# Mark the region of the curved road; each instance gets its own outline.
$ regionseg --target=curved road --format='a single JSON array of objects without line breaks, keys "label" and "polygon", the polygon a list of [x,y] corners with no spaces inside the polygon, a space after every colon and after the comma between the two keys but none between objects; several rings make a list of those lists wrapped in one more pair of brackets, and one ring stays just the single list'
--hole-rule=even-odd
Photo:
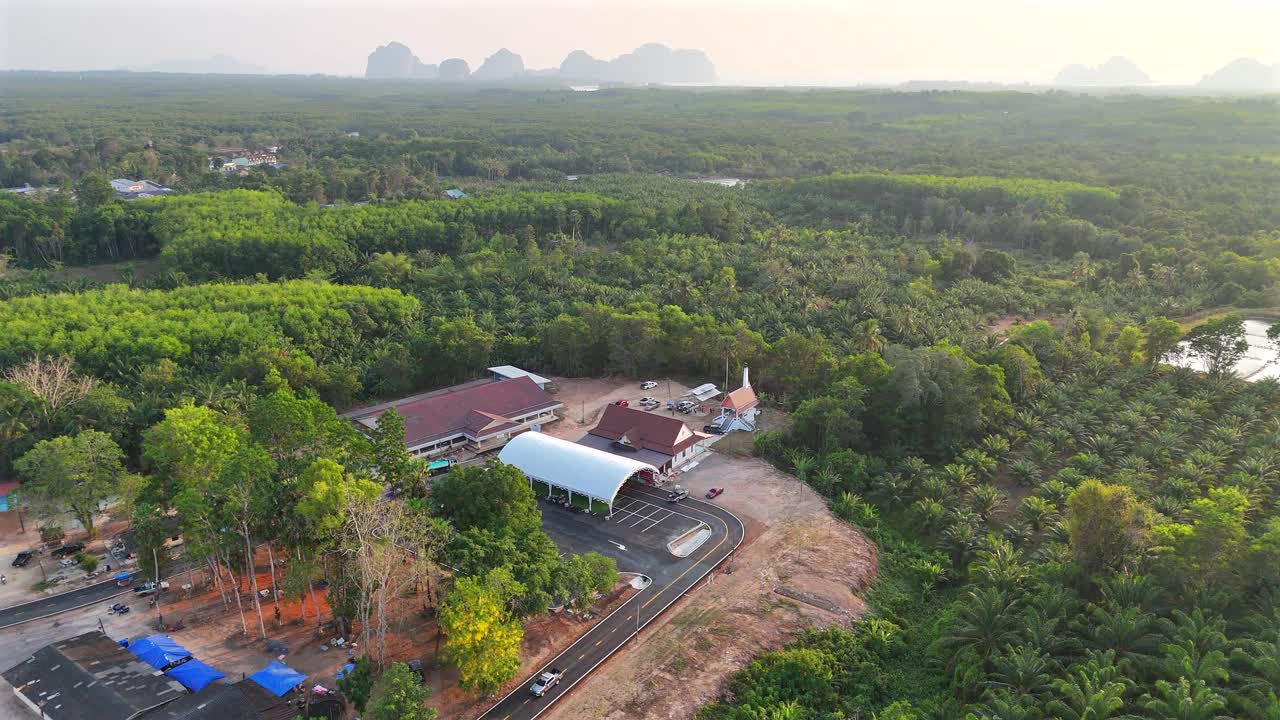
[{"label": "curved road", "polygon": [[[589,631],[584,636],[524,680],[482,716],[480,720],[531,720],[541,714],[649,623],[710,573],[738,547],[744,538],[745,530],[739,519],[722,508],[692,498],[680,504],[680,512],[706,522],[713,534],[688,558],[678,559],[665,551],[649,553],[646,558],[638,558],[635,546],[629,551],[609,548],[620,544],[610,538],[609,526],[597,526],[595,534],[603,541],[590,548],[619,559],[620,565],[645,564],[651,567],[632,567],[627,569],[651,578],[652,582]],[[554,525],[546,528],[559,543],[579,546],[588,540],[581,531],[567,530],[557,511],[544,511],[544,524]],[[528,689],[534,677],[550,667],[565,671],[562,681],[541,698],[534,698]],[[659,505],[666,505],[666,493],[652,488],[632,486],[624,495]],[[573,533],[572,540],[565,533]]]}]

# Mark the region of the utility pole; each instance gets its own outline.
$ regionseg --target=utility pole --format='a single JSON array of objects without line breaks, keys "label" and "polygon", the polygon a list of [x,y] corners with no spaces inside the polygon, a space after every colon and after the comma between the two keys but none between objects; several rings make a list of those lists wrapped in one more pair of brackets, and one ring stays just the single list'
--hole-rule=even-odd
[{"label": "utility pole", "polygon": [[152,551],[153,553],[153,562],[155,570],[155,586],[153,595],[157,611],[157,625],[160,630],[164,629],[163,617],[160,606],[161,599],[160,574],[160,570],[158,562],[158,555],[157,548],[153,545]]}]

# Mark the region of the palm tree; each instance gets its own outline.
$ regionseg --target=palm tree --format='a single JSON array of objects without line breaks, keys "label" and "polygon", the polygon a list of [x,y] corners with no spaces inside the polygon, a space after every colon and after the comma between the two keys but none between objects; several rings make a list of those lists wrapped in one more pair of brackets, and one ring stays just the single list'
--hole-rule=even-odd
[{"label": "palm tree", "polygon": [[947,628],[940,641],[943,648],[958,651],[970,649],[983,659],[988,658],[998,650],[1016,639],[1016,634],[1010,629],[1017,606],[1017,601],[1001,590],[989,587],[970,591],[965,598],[958,603],[952,624]]},{"label": "palm tree", "polygon": [[1007,497],[992,485],[980,485],[971,491],[968,499],[969,505],[984,523],[1005,505]]},{"label": "palm tree", "polygon": [[850,345],[861,352],[870,352],[881,353],[888,341],[881,332],[881,327],[878,319],[870,318],[857,324],[850,333]]},{"label": "palm tree", "polygon": [[984,705],[965,715],[963,720],[1039,720],[1044,716],[1034,708],[1035,702],[1024,698],[1020,698],[1005,690],[988,692],[987,700]]},{"label": "palm tree", "polygon": [[979,479],[988,481],[993,478],[998,468],[998,462],[987,454],[977,449],[970,449],[963,452],[959,458],[960,462],[972,469],[974,473]]},{"label": "palm tree", "polygon": [[1010,449],[1010,441],[1003,436],[996,434],[992,434],[984,437],[980,444],[982,450],[997,461],[1003,459]]},{"label": "palm tree", "polygon": [[963,491],[975,485],[977,481],[974,471],[967,465],[953,463],[944,466],[941,472],[942,477],[950,488],[959,491]]},{"label": "palm tree", "polygon": [[803,451],[794,449],[787,451],[786,456],[788,462],[792,465],[793,471],[797,478],[802,482],[806,481],[808,472],[815,467],[816,461],[813,456]]},{"label": "palm tree", "polygon": [[1023,499],[1020,508],[1020,514],[1030,525],[1033,531],[1040,532],[1047,522],[1058,515],[1058,508],[1043,497],[1031,496]]},{"label": "palm tree", "polygon": [[1030,486],[1037,484],[1041,478],[1041,472],[1040,468],[1037,464],[1026,458],[1020,458],[1009,465],[1009,471],[1016,481],[1018,485],[1023,487]]},{"label": "palm tree", "polygon": [[892,510],[904,506],[910,497],[910,483],[900,473],[890,472],[879,476],[873,480],[873,487],[871,495],[877,502]]},{"label": "palm tree", "polygon": [[1101,582],[1101,593],[1104,600],[1115,607],[1134,607],[1150,613],[1156,612],[1162,607],[1163,590],[1151,576],[1125,573],[1111,576]]},{"label": "palm tree", "polygon": [[930,499],[921,499],[912,504],[911,512],[918,520],[921,526],[927,533],[931,533],[937,529],[946,515],[946,509],[940,502]]},{"label": "palm tree", "polygon": [[1066,678],[1056,680],[1053,685],[1059,697],[1047,703],[1046,707],[1051,717],[1063,720],[1104,720],[1129,717],[1115,714],[1125,705],[1124,696],[1127,689],[1125,683],[1116,679],[1118,674],[1113,666],[1100,668],[1090,664],[1076,669]]},{"label": "palm tree", "polygon": [[1153,624],[1153,616],[1135,607],[1118,608],[1113,606],[1094,607],[1090,616],[1092,625],[1090,637],[1090,645],[1099,650],[1114,652],[1121,659],[1144,660],[1158,649],[1160,638],[1151,631]]},{"label": "palm tree", "polygon": [[1011,543],[1001,538],[991,538],[988,547],[979,550],[976,554],[976,559],[970,566],[971,581],[983,586],[993,587],[1009,593],[1014,593],[1020,590],[1030,576],[1030,570],[1023,561],[1021,554]]},{"label": "palm tree", "polygon": [[1058,632],[1061,621],[1060,617],[1051,614],[1040,608],[1029,608],[1022,616],[1019,633],[1025,646],[1034,649],[1053,660],[1058,661],[1079,652],[1080,644],[1074,637],[1067,637]]},{"label": "palm tree", "polygon": [[1229,716],[1218,713],[1227,706],[1225,698],[1202,682],[1183,677],[1174,682],[1160,680],[1156,681],[1156,694],[1145,694],[1140,703],[1153,717],[1174,720],[1231,720]]},{"label": "palm tree", "polygon": [[998,654],[992,658],[992,671],[988,676],[986,687],[992,690],[1005,690],[1018,697],[1029,696],[1039,697],[1047,694],[1051,689],[1051,675],[1053,668],[1051,661],[1035,647],[1019,646]]}]

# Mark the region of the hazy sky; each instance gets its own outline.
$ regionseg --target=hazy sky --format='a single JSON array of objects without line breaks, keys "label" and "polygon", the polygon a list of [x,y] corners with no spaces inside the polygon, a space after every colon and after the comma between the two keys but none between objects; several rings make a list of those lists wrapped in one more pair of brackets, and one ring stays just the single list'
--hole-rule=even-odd
[{"label": "hazy sky", "polygon": [[607,59],[648,41],[704,49],[727,81],[842,83],[933,80],[1045,81],[1067,63],[1099,64],[1112,55],[1127,55],[1159,82],[1192,82],[1235,58],[1249,56],[1271,63],[1280,61],[1280,0],[734,0],[455,0],[163,0],[0,0],[0,69],[102,69],[205,58],[221,53],[280,72],[362,75],[367,55],[378,45],[397,39],[428,63],[458,55],[475,66],[503,45],[522,55],[528,68],[551,67],[576,48]]}]

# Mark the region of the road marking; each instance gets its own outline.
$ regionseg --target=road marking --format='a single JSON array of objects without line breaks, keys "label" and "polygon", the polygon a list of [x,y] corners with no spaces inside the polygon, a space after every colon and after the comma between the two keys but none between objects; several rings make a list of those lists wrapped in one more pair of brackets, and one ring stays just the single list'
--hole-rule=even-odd
[{"label": "road marking", "polygon": [[586,655],[585,651],[584,653],[579,656],[578,660],[580,661],[584,659]]},{"label": "road marking", "polygon": [[654,521],[649,525],[639,531],[642,533],[646,532],[662,522],[668,519],[674,515],[674,513],[668,512],[666,515],[659,519]]},{"label": "road marking", "polygon": [[621,551],[626,551],[626,546],[611,539],[607,541],[609,542],[617,547]]},{"label": "road marking", "polygon": [[595,643],[595,647],[600,645],[604,642],[603,638]]},{"label": "road marking", "polygon": [[728,524],[721,518],[715,514],[690,508],[691,512],[699,512],[710,516],[720,522],[724,528],[724,532],[719,541],[692,565],[674,579],[665,585],[662,590],[655,594],[653,598],[644,603],[641,608],[645,608],[656,600],[668,589],[674,585],[688,573],[699,566],[724,543],[730,534]]}]

